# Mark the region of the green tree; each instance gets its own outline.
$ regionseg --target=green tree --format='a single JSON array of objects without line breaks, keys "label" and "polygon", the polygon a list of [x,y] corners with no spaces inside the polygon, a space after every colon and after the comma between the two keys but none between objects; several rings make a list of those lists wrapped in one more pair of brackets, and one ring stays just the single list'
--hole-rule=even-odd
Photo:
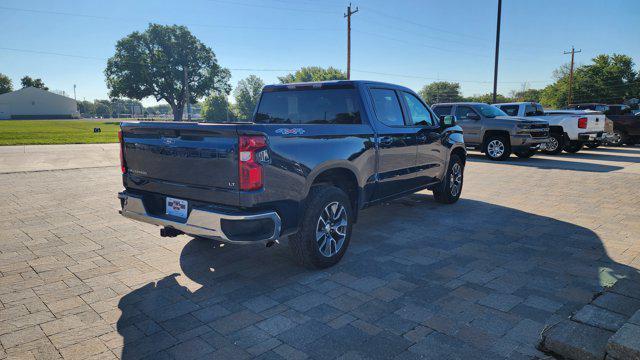
[{"label": "green tree", "polygon": [[460,93],[460,87],[459,83],[442,81],[435,82],[425,85],[419,92],[419,94],[427,104],[432,104],[444,102],[457,102],[462,100],[462,96]]},{"label": "green tree", "polygon": [[540,102],[541,96],[543,91],[539,89],[525,89],[523,90],[513,91],[511,94],[511,98],[513,101],[522,102],[528,101],[533,102]]},{"label": "green tree", "polygon": [[13,88],[11,79],[7,76],[1,73],[0,74],[0,94],[8,93],[9,92],[13,91]]},{"label": "green tree", "polygon": [[[611,55],[601,54],[592,59],[592,63],[577,67],[574,71],[572,103],[592,102],[613,103],[620,103],[627,99],[640,97],[640,77],[631,58],[627,55],[615,54]],[[561,108],[568,104],[569,82],[569,65],[565,64],[554,71],[553,75],[555,82],[549,85],[542,90],[541,100],[544,105]]]},{"label": "green tree", "polygon": [[95,104],[89,101],[83,100],[84,101],[79,101],[77,102],[78,110],[80,114],[87,117],[91,117],[95,116]]},{"label": "green tree", "polygon": [[181,121],[185,104],[185,74],[189,90],[189,102],[193,104],[199,99],[215,92],[229,93],[230,89],[229,81],[230,75],[229,71],[219,65],[213,51],[194,36],[183,26],[168,26],[151,23],[145,32],[134,32],[117,42],[115,55],[109,59],[105,71],[107,85],[111,97],[126,97],[139,100],[152,96],[158,101],[164,100],[171,106],[175,121]]},{"label": "green tree", "polygon": [[207,122],[222,122],[235,120],[234,112],[229,102],[225,93],[214,93],[209,96],[203,101],[201,109],[201,116],[206,119]]},{"label": "green tree", "polygon": [[111,102],[108,100],[95,100],[94,102],[95,114],[96,116],[104,118],[111,117],[112,110],[111,107]]},{"label": "green tree", "polygon": [[327,81],[330,80],[346,80],[346,73],[338,69],[332,67],[324,68],[316,66],[312,66],[308,67],[303,67],[295,72],[286,75],[282,77],[277,77],[282,84],[298,82]]},{"label": "green tree", "polygon": [[[483,103],[492,104],[493,102],[493,94],[491,93],[487,93],[483,94],[478,94],[468,97],[464,98],[464,101],[473,102],[479,102]],[[496,99],[496,103],[500,103],[511,102],[514,100],[512,98],[505,96],[501,94],[497,94]]]},{"label": "green tree", "polygon": [[21,80],[21,84],[23,88],[29,87],[33,87],[38,88],[45,90],[49,90],[49,88],[45,86],[44,82],[39,78],[34,79],[29,76],[24,76]]},{"label": "green tree", "polygon": [[261,91],[264,86],[264,82],[257,75],[251,75],[245,79],[239,81],[237,86],[234,91],[234,96],[236,105],[235,109],[239,118],[242,119],[248,119],[252,116],[261,93]]}]

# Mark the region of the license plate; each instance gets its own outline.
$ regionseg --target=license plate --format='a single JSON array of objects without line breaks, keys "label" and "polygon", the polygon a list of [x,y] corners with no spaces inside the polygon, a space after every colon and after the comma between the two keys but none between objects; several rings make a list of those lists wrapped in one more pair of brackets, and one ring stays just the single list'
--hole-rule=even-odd
[{"label": "license plate", "polygon": [[166,200],[166,214],[169,215],[178,217],[183,218],[187,218],[188,206],[188,202],[185,200],[178,199],[167,197]]}]

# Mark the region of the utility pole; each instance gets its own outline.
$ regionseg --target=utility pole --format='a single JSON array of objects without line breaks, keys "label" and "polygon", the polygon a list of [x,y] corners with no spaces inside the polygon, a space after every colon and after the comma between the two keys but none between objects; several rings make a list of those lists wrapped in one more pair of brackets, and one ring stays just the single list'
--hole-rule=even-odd
[{"label": "utility pole", "polygon": [[571,51],[565,51],[564,54],[571,54],[570,74],[569,75],[569,90],[567,106],[571,105],[572,101],[572,91],[573,79],[574,61],[574,57],[575,53],[579,53],[582,51],[580,50],[576,51],[573,46],[572,47]]},{"label": "utility pole", "polygon": [[351,48],[351,15],[352,15],[358,12],[358,7],[356,7],[355,11],[351,11],[351,2],[347,8],[347,13],[343,16],[347,18],[347,80],[350,80],[350,68]]},{"label": "utility pole", "polygon": [[184,85],[183,83],[184,89],[184,100],[187,107],[187,117],[188,121],[191,121],[191,109],[189,89],[187,68],[185,65],[183,69],[184,71]]},{"label": "utility pole", "polygon": [[496,36],[495,55],[494,73],[493,96],[493,103],[497,102],[496,97],[497,99],[497,83],[498,71],[499,49],[500,36],[501,14],[501,8],[502,0],[498,0],[497,24]]},{"label": "utility pole", "polygon": [[74,93],[74,100],[77,101],[76,96],[76,84],[73,85]]}]

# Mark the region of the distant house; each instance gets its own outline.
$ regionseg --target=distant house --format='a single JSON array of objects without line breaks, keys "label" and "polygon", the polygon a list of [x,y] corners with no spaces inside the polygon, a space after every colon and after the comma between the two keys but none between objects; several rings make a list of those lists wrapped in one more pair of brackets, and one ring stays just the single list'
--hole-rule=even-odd
[{"label": "distant house", "polygon": [[79,118],[76,100],[34,87],[28,87],[15,91],[0,95],[0,119],[60,119]]}]

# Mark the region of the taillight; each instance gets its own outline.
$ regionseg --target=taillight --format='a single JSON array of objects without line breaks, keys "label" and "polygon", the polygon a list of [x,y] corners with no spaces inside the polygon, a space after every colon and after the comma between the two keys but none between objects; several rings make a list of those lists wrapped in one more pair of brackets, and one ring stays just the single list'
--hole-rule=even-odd
[{"label": "taillight", "polygon": [[258,154],[260,152],[266,148],[266,138],[260,135],[256,136],[241,135],[239,138],[239,184],[240,190],[247,191],[257,190],[263,188],[263,168],[260,161]]},{"label": "taillight", "polygon": [[587,128],[588,119],[585,117],[583,117],[578,119],[578,128],[585,129]]},{"label": "taillight", "polygon": [[124,159],[124,144],[122,130],[121,130],[119,131],[118,132],[118,137],[120,145],[120,160],[121,170],[122,174],[125,174],[127,170],[126,165]]}]

